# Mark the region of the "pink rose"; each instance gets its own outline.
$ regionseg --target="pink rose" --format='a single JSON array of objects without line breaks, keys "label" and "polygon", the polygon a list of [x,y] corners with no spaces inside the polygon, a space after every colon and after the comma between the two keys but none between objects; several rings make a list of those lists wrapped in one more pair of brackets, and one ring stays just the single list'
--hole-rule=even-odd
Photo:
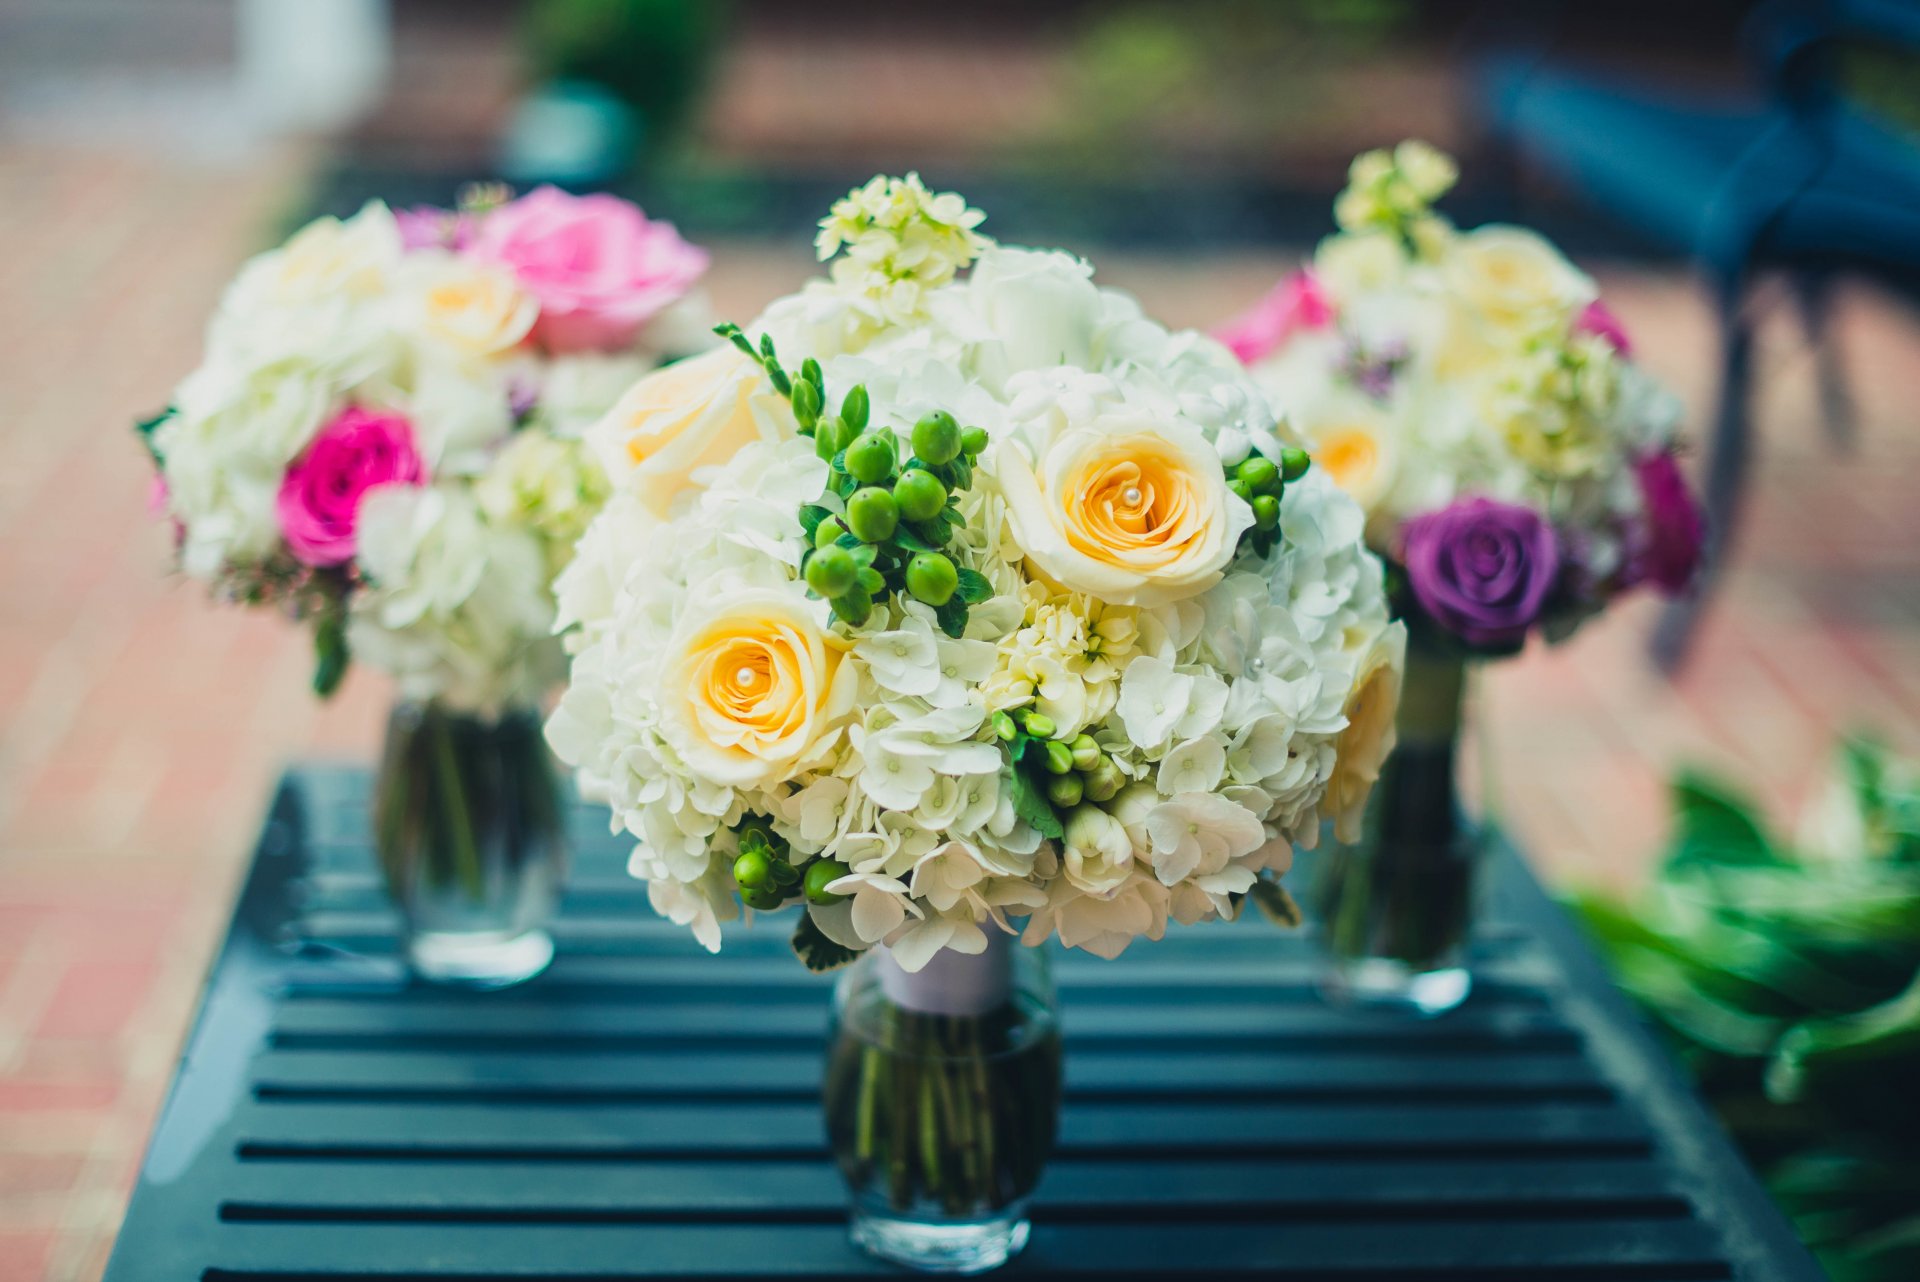
[{"label": "pink rose", "polygon": [[467,213],[424,205],[394,210],[393,215],[400,232],[403,248],[410,251],[426,248],[440,248],[458,251],[467,248],[473,237],[473,216]]},{"label": "pink rose", "polygon": [[1243,364],[1251,365],[1276,351],[1297,331],[1322,329],[1333,323],[1333,307],[1316,277],[1309,271],[1301,270],[1284,279],[1249,310],[1216,331],[1214,336],[1227,345]]},{"label": "pink rose", "polygon": [[708,254],[682,240],[670,223],[648,219],[637,206],[608,194],[576,196],[545,185],[485,215],[474,234],[470,254],[509,269],[541,306],[532,336],[550,351],[614,350],[630,345],[640,327],[686,293],[707,267]]},{"label": "pink rose", "polygon": [[356,551],[357,519],[363,498],[375,487],[392,484],[415,485],[424,483],[424,471],[409,421],[399,415],[349,407],[326,425],[300,460],[289,469],[278,495],[277,510],[284,538],[296,559],[310,566],[340,565],[352,560]]},{"label": "pink rose", "polygon": [[1587,305],[1575,322],[1574,329],[1576,333],[1590,334],[1599,337],[1611,345],[1621,357],[1630,357],[1631,345],[1623,325],[1615,314],[1598,298]]}]

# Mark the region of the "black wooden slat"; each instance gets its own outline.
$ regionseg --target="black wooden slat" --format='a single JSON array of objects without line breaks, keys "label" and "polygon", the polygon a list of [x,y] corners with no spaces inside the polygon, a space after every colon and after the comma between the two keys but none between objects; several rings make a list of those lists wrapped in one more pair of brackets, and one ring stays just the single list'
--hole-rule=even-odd
[{"label": "black wooden slat", "polygon": [[[1197,1278],[1249,1271],[1280,1278],[1402,1279],[1409,1282],[1510,1278],[1547,1282],[1557,1276],[1596,1282],[1727,1276],[1711,1234],[1695,1222],[1669,1220],[1602,1222],[1578,1219],[1563,1222],[1457,1221],[1443,1223],[1218,1225],[1203,1224],[1037,1224],[1027,1253],[1007,1271],[1010,1276],[1060,1274],[1084,1277]],[[897,1276],[896,1270],[852,1256],[839,1225],[740,1223],[717,1232],[707,1225],[473,1226],[464,1232],[439,1234],[431,1255],[419,1251],[419,1225],[361,1224],[349,1232],[314,1233],[304,1225],[233,1224],[214,1247],[207,1282],[240,1282],[251,1277],[547,1277],[567,1279]],[[422,1261],[402,1274],[388,1272],[396,1259]]]}]

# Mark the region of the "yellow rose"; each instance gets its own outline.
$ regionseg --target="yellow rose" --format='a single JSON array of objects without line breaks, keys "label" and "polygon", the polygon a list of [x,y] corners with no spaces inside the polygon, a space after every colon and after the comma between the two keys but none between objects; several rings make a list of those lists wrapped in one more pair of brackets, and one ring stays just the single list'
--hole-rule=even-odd
[{"label": "yellow rose", "polygon": [[1374,635],[1361,659],[1343,711],[1347,723],[1336,743],[1336,763],[1326,789],[1325,807],[1334,819],[1336,839],[1350,843],[1360,840],[1362,818],[1369,795],[1397,740],[1396,721],[1405,664],[1406,634],[1404,624],[1396,622]]},{"label": "yellow rose", "polygon": [[1596,285],[1543,238],[1528,229],[1503,225],[1488,225],[1454,237],[1441,264],[1445,282],[1452,294],[1467,306],[1472,318],[1491,330],[1496,339],[1517,340],[1570,323],[1580,310],[1597,296]]},{"label": "yellow rose", "polygon": [[749,587],[721,590],[710,599],[695,597],[669,645],[661,670],[660,701],[662,732],[696,774],[715,783],[735,787],[767,786],[791,776],[823,748],[854,700],[850,666],[842,663],[842,645],[818,624],[819,607],[791,588]]},{"label": "yellow rose", "polygon": [[539,311],[537,300],[519,288],[512,276],[497,269],[446,254],[422,253],[410,257],[406,266],[419,324],[425,333],[467,356],[490,358],[516,348],[531,330]]},{"label": "yellow rose", "polygon": [[728,344],[659,369],[636,383],[587,435],[616,484],[633,492],[657,516],[666,519],[676,497],[693,486],[696,470],[725,463],[751,441],[785,439],[798,431],[787,402],[774,391],[759,364]]},{"label": "yellow rose", "polygon": [[1022,443],[1009,439],[995,444],[986,462],[990,480],[1005,501],[1014,542],[1037,572],[1059,586],[1116,605],[1156,606],[1193,596],[1218,582],[1243,533],[1254,522],[1250,506],[1228,490],[1218,455],[1197,428],[1183,422],[1159,423],[1140,417],[1112,414],[1060,433],[1036,464]]},{"label": "yellow rose", "polygon": [[1397,452],[1384,417],[1371,403],[1358,400],[1333,406],[1302,428],[1312,458],[1340,488],[1347,492],[1370,516],[1393,483],[1397,468]]}]

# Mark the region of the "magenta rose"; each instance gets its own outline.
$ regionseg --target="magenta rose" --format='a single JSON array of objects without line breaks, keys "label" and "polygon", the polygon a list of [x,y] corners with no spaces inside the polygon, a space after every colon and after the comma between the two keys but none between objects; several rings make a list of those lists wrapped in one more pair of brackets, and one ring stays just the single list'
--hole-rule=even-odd
[{"label": "magenta rose", "polygon": [[1214,336],[1230,348],[1243,364],[1251,365],[1278,350],[1297,331],[1323,329],[1333,322],[1333,309],[1317,279],[1310,271],[1301,270],[1284,279],[1249,310],[1215,331]]},{"label": "magenta rose", "polygon": [[1628,576],[1633,583],[1647,582],[1671,596],[1687,589],[1700,567],[1706,532],[1705,517],[1671,452],[1642,456],[1633,464],[1645,508],[1645,528],[1630,545]]},{"label": "magenta rose", "polygon": [[1403,528],[1402,556],[1411,589],[1424,612],[1444,629],[1475,645],[1499,645],[1519,642],[1538,618],[1559,573],[1561,558],[1553,527],[1531,508],[1484,498],[1472,498],[1409,520]]},{"label": "magenta rose", "polygon": [[1632,347],[1624,327],[1616,315],[1598,298],[1587,305],[1575,322],[1574,329],[1576,333],[1589,334],[1599,337],[1611,345],[1621,357],[1631,356]]},{"label": "magenta rose", "polygon": [[707,253],[681,239],[671,224],[648,219],[637,206],[608,194],[576,196],[545,185],[486,214],[475,231],[469,251],[475,257],[508,268],[541,306],[532,336],[550,351],[615,350],[629,345],[643,325],[686,293],[707,268]]},{"label": "magenta rose", "polygon": [[355,556],[359,509],[367,493],[380,485],[418,485],[424,482],[424,470],[410,423],[402,416],[352,407],[343,411],[323,428],[304,455],[287,472],[278,495],[277,510],[283,535],[295,558],[309,566],[343,565]]}]

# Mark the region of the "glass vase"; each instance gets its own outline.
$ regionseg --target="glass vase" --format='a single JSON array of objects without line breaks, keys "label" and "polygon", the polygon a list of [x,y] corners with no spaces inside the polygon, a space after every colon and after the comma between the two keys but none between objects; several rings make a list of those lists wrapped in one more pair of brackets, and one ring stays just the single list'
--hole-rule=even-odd
[{"label": "glass vase", "polygon": [[522,982],[546,968],[554,952],[548,930],[566,868],[565,812],[561,780],[545,743],[538,711],[520,706],[488,718],[455,712],[432,702],[397,704],[390,719],[374,800],[375,845],[392,896],[406,924],[408,960],[416,974],[430,981],[474,987],[500,987]]},{"label": "glass vase", "polygon": [[1320,935],[1328,960],[1321,988],[1335,1002],[1421,1016],[1439,1015],[1460,1005],[1472,987],[1465,952],[1474,915],[1476,872],[1484,847],[1483,828],[1461,806],[1458,776],[1471,682],[1471,670],[1459,659],[1432,657],[1410,650],[1397,724],[1398,740],[1367,803],[1358,840],[1334,843],[1325,856],[1316,890]]},{"label": "glass vase", "polygon": [[868,951],[843,975],[837,987],[824,1085],[824,1103],[830,1145],[851,1192],[851,1234],[856,1244],[877,1257],[917,1271],[964,1274],[995,1269],[1023,1249],[1029,1233],[1028,1202],[1054,1141],[1061,1095],[1061,1045],[1054,994],[1044,954],[990,928],[988,950],[975,957],[942,950],[919,973],[906,973],[883,946]]}]

